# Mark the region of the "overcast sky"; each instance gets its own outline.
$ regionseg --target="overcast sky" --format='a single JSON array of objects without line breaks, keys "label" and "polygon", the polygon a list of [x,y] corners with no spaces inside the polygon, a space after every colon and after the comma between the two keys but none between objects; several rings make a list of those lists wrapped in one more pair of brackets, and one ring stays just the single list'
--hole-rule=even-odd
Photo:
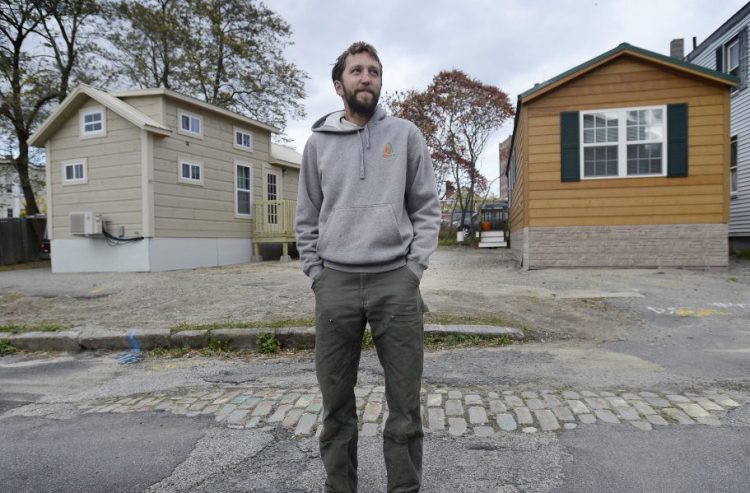
[{"label": "overcast sky", "polygon": [[[692,47],[693,35],[699,44],[745,4],[745,0],[546,0],[430,0],[391,0],[369,1],[337,0],[266,0],[266,4],[292,25],[294,45],[287,50],[288,57],[309,74],[306,103],[307,119],[289,122],[287,133],[293,147],[301,152],[309,135],[312,123],[324,114],[344,107],[333,89],[330,73],[335,57],[354,41],[365,40],[377,48],[384,66],[383,93],[406,89],[424,89],[441,69],[460,69],[485,83],[496,85],[507,93],[515,106],[517,95],[533,86],[611,49],[624,42],[668,56],[670,40],[684,37],[687,54]],[[490,141],[481,159],[481,170],[491,180],[499,176],[497,144],[512,133],[512,120],[498,131]]]}]

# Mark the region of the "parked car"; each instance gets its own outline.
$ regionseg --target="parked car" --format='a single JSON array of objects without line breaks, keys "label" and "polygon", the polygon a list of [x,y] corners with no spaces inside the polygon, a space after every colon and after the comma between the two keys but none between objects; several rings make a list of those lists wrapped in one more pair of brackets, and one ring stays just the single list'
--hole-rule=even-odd
[{"label": "parked car", "polygon": [[458,230],[460,228],[470,229],[473,222],[475,231],[479,228],[479,214],[476,212],[466,211],[464,216],[461,211],[454,211],[451,213],[444,214],[442,222],[444,227],[449,227],[454,230]]},{"label": "parked car", "polygon": [[43,259],[49,259],[51,254],[51,244],[48,238],[45,230],[45,235],[41,242],[40,249],[40,253],[41,253],[40,257]]}]

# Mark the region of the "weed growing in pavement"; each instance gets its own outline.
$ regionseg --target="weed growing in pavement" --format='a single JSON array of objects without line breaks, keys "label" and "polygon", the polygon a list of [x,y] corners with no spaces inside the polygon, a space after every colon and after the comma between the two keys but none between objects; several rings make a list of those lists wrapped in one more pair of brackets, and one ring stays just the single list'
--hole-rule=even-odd
[{"label": "weed growing in pavement", "polygon": [[225,353],[230,351],[230,346],[229,341],[225,341],[220,339],[214,338],[209,338],[207,342],[206,349],[211,352],[216,353]]},{"label": "weed growing in pavement", "polygon": [[513,343],[513,338],[505,334],[500,336],[484,337],[478,335],[466,334],[458,334],[434,333],[430,332],[425,334],[424,341],[424,345],[429,348],[475,347],[500,347],[509,345]]},{"label": "weed growing in pavement", "polygon": [[17,352],[17,348],[11,344],[9,342],[0,340],[0,356],[11,354]]},{"label": "weed growing in pavement", "polygon": [[370,349],[374,347],[374,342],[371,330],[368,327],[364,332],[362,340],[362,348],[365,349]]},{"label": "weed growing in pavement", "polygon": [[266,354],[270,354],[279,352],[281,348],[281,345],[278,339],[274,333],[262,333],[257,336],[256,343],[256,349],[259,353]]},{"label": "weed growing in pavement", "polygon": [[44,322],[33,325],[18,325],[12,324],[0,325],[0,332],[10,333],[15,334],[25,332],[55,332],[65,330],[65,326],[58,324]]},{"label": "weed growing in pavement", "polygon": [[750,249],[740,249],[733,251],[732,255],[739,259],[748,260],[750,260]]},{"label": "weed growing in pavement", "polygon": [[204,330],[227,329],[250,328],[268,328],[273,329],[291,327],[309,327],[315,324],[314,318],[308,317],[309,318],[287,319],[256,321],[231,321],[206,324],[197,324],[181,323],[171,328],[171,333],[174,333],[191,330]]}]

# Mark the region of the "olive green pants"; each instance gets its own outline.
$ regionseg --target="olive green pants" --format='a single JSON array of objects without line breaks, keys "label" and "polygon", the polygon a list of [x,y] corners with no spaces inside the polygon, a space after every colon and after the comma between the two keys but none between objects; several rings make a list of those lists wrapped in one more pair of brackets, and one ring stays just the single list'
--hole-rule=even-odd
[{"label": "olive green pants", "polygon": [[344,272],[325,268],[312,285],[316,300],[316,331],[315,354],[316,372],[323,399],[323,427],[320,437],[320,453],[327,475],[325,492],[357,492],[357,450],[358,432],[356,402],[354,393],[365,326],[369,322],[378,356],[384,371],[386,400],[389,412],[383,435],[383,448],[388,479],[387,492],[419,492],[421,480],[423,434],[420,409],[420,393],[423,364],[423,307],[417,276],[405,266],[389,272],[365,274]]}]

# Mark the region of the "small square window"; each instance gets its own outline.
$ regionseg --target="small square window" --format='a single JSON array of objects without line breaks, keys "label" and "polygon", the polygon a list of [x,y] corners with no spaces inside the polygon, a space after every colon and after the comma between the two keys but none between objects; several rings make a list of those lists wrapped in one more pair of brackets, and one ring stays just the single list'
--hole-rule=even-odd
[{"label": "small square window", "polygon": [[81,138],[98,137],[106,135],[106,115],[104,107],[97,107],[95,108],[88,108],[81,111],[80,115],[81,125]]},{"label": "small square window", "polygon": [[76,184],[82,184],[87,183],[86,168],[86,160],[76,161],[63,163],[63,185]]},{"label": "small square window", "polygon": [[197,161],[185,160],[179,160],[179,172],[178,181],[185,183],[203,185],[203,164]]},{"label": "small square window", "polygon": [[203,134],[202,127],[202,119],[198,116],[187,112],[179,111],[179,133],[202,138]]},{"label": "small square window", "polygon": [[253,137],[252,132],[242,129],[235,127],[234,130],[234,147],[240,149],[251,151],[253,147]]}]

